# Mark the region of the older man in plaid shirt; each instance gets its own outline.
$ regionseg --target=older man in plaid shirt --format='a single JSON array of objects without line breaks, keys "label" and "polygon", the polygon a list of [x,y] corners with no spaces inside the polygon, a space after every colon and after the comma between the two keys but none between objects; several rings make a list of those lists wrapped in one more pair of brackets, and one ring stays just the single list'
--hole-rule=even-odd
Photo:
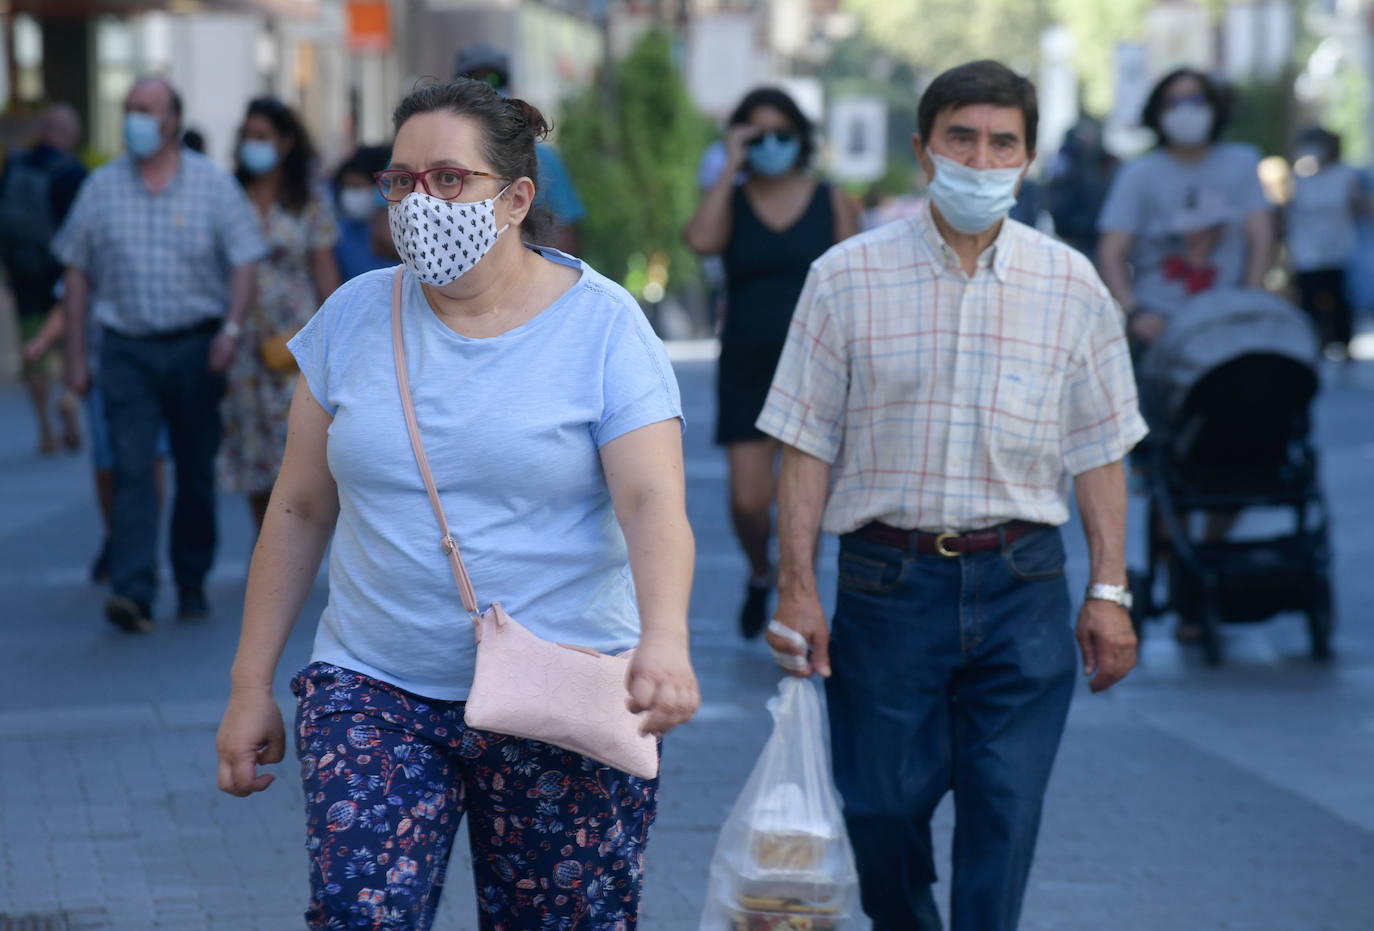
[{"label": "older man in plaid shirt", "polygon": [[220,404],[225,374],[237,351],[239,327],[253,293],[255,262],[268,251],[257,217],[238,183],[206,158],[181,147],[181,101],[172,87],[159,77],[137,81],[125,101],[125,141],[129,152],[89,176],[52,247],[66,267],[67,369],[70,386],[83,395],[92,387],[85,345],[86,315],[94,300],[96,323],[103,330],[98,378],[111,436],[115,483],[108,570],[113,593],[104,608],[107,618],[122,629],[147,632],[153,628],[151,609],[156,587],[157,497],[154,468],[159,430],[165,421],[175,466],[175,494],[171,526],[171,562],[179,594],[179,616],[189,620],[209,613],[203,585],[213,560],[216,533],[213,465],[221,438]]},{"label": "older man in plaid shirt", "polygon": [[[1076,659],[1059,526],[1069,520],[1069,488],[1075,489],[1091,556],[1092,582],[1078,617],[1077,638],[1093,692],[1110,687],[1134,667],[1136,642],[1128,613],[1124,551],[1126,496],[1122,458],[1144,434],[1120,312],[1085,257],[1006,216],[1034,153],[1038,112],[1033,85],[996,62],[976,62],[945,72],[921,99],[916,150],[930,183],[931,205],[919,214],[839,244],[813,264],[758,428],[785,443],[779,494],[780,600],[768,641],[790,672],[827,676],[835,774],[859,867],[863,903],[876,931],[924,931],[942,926],[930,887],[936,879],[929,822],[939,800],[952,788],[956,807],[951,917],[954,928],[994,931],[1016,927],[1034,848],[1044,793],[1074,688]],[[839,597],[831,631],[817,597],[813,560],[819,530],[840,534]]]}]

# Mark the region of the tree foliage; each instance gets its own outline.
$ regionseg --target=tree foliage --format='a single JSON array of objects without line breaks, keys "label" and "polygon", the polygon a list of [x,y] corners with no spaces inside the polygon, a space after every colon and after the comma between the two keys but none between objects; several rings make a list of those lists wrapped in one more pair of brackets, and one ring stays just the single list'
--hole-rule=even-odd
[{"label": "tree foliage", "polygon": [[1054,0],[1053,11],[1055,20],[1067,27],[1075,42],[1074,60],[1080,83],[1081,102],[1089,113],[1105,114],[1113,104],[1115,89],[1115,50],[1119,42],[1142,39],[1143,18],[1150,0]]},{"label": "tree foliage", "polygon": [[857,14],[875,41],[930,76],[953,65],[980,58],[996,58],[1023,73],[1033,73],[1039,64],[1041,32],[1055,23],[1066,27],[1075,40],[1075,64],[1082,83],[1084,103],[1089,112],[1103,113],[1109,108],[1113,93],[1113,53],[1118,42],[1142,38],[1143,15],[1151,0],[910,0],[898,3],[890,0],[845,0],[846,8]]},{"label": "tree foliage", "polygon": [[666,258],[669,290],[697,275],[697,262],[683,242],[681,231],[697,205],[696,165],[711,137],[712,125],[694,108],[674,61],[671,38],[662,31],[645,33],[627,57],[614,66],[614,108],[607,103],[604,83],[599,82],[564,102],[560,119],[559,149],[587,207],[587,215],[579,227],[583,257],[602,273],[638,291],[630,271]]},{"label": "tree foliage", "polygon": [[1342,65],[1337,76],[1337,91],[1319,113],[1320,120],[1327,128],[1341,136],[1343,143],[1342,157],[1345,161],[1355,164],[1368,164],[1371,156],[1369,144],[1369,115],[1372,107],[1370,82],[1366,72],[1354,65],[1347,63]]},{"label": "tree foliage", "polygon": [[1293,88],[1294,79],[1291,68],[1272,80],[1254,80],[1233,86],[1231,119],[1225,137],[1255,145],[1264,155],[1289,155],[1292,130],[1296,116],[1296,109]]},{"label": "tree foliage", "polygon": [[827,100],[854,94],[881,97],[887,106],[887,168],[885,177],[878,182],[879,189],[890,194],[908,193],[915,186],[919,167],[910,140],[917,129],[918,84],[915,70],[895,54],[881,47],[862,31],[837,43],[817,74],[825,88]]},{"label": "tree foliage", "polygon": [[1050,21],[1048,0],[888,0],[845,0],[844,8],[858,15],[869,33],[880,43],[929,75],[972,59],[995,58],[1022,72],[1032,69],[1038,55],[1040,33]]}]

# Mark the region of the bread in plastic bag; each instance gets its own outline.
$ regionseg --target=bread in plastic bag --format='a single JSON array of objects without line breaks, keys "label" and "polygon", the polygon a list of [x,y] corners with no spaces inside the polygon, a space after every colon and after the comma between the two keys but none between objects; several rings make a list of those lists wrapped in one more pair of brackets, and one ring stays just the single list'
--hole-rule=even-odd
[{"label": "bread in plastic bag", "polygon": [[778,696],[768,702],[774,718],[774,729],[719,836],[711,865],[708,898],[699,924],[700,931],[840,931],[851,928],[859,916],[857,874],[834,786],[818,691],[810,680],[789,677],[780,683]]}]

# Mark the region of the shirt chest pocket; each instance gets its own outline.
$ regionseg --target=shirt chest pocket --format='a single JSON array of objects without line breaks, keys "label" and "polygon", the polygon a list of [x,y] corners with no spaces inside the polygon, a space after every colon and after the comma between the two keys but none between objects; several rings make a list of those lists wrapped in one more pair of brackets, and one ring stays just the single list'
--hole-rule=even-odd
[{"label": "shirt chest pocket", "polygon": [[1037,366],[1015,366],[1004,363],[995,378],[990,379],[981,406],[989,416],[989,426],[995,431],[1004,435],[1028,437],[1039,433],[1048,425],[1058,421],[1057,377]]}]

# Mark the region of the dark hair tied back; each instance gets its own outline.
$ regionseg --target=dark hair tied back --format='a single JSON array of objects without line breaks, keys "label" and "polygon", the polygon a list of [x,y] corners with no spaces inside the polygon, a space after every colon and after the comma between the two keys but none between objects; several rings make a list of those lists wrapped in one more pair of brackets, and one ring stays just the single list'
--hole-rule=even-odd
[{"label": "dark hair tied back", "polygon": [[525,100],[514,98],[506,98],[507,102],[517,111],[519,119],[530,133],[535,142],[545,141],[552,130],[541,111]]},{"label": "dark hair tied back", "polygon": [[[465,78],[458,78],[446,83],[435,83],[419,86],[400,102],[393,114],[393,127],[397,133],[411,117],[431,112],[447,112],[473,119],[482,128],[482,150],[493,173],[512,180],[527,177],[538,186],[540,176],[536,144],[549,136],[550,126],[542,113],[530,103],[516,98],[503,97],[486,82]],[[542,207],[536,207],[526,217],[521,226],[524,238],[537,240],[546,230],[550,217]]]}]

